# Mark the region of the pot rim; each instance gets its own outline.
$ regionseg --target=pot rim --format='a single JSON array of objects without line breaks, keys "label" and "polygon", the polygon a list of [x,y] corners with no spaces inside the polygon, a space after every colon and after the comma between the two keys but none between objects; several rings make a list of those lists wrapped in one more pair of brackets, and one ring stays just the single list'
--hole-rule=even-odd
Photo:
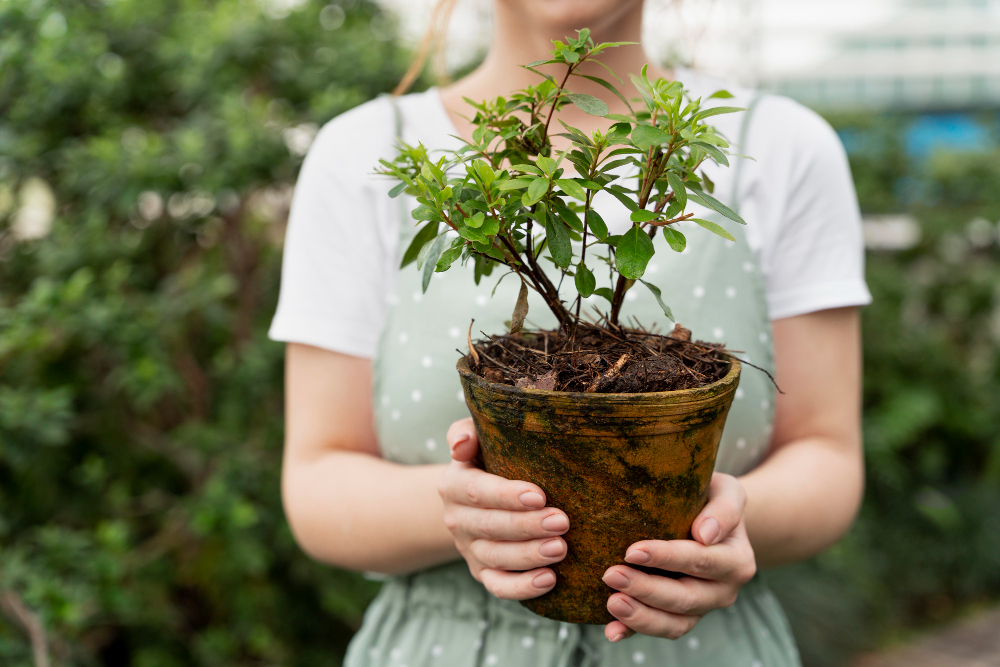
[{"label": "pot rim", "polygon": [[507,384],[491,382],[473,372],[468,364],[467,356],[463,355],[457,362],[456,367],[464,382],[483,391],[513,399],[566,402],[577,405],[591,403],[642,405],[671,405],[700,402],[735,391],[741,372],[741,360],[729,356],[730,368],[724,377],[710,384],[700,387],[686,389],[657,392],[629,393],[598,393],[572,392],[515,387]]}]

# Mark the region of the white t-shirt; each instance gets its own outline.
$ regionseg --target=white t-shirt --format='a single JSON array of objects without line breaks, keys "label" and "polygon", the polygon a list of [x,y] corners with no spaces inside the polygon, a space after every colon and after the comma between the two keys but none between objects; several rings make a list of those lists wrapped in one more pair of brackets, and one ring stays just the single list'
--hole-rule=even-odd
[{"label": "white t-shirt", "polygon": [[[279,303],[269,334],[273,340],[303,343],[355,356],[373,358],[394,290],[400,255],[400,224],[416,224],[410,219],[400,220],[399,201],[387,195],[394,182],[373,173],[379,158],[392,159],[395,143],[395,116],[389,99],[375,99],[337,117],[323,127],[305,159],[295,191],[286,236]],[[766,95],[759,100],[749,124],[745,145],[731,148],[755,159],[744,161],[738,184],[739,213],[747,221],[747,239],[763,273],[770,318],[774,320],[830,308],[865,305],[871,300],[864,278],[864,255],[860,215],[846,156],[838,136],[820,116],[786,97]],[[456,130],[435,88],[396,100],[403,119],[403,140],[411,144],[421,142],[430,149],[457,148]],[[736,97],[720,103],[748,107],[754,92],[681,68],[675,73],[694,97],[705,97],[723,87]],[[732,190],[735,168],[709,167],[709,174],[716,184],[716,196],[726,199]],[[743,114],[714,116],[711,122],[733,143],[738,142]],[[621,233],[629,223],[626,210],[618,204],[617,210],[603,215],[612,233]]]}]

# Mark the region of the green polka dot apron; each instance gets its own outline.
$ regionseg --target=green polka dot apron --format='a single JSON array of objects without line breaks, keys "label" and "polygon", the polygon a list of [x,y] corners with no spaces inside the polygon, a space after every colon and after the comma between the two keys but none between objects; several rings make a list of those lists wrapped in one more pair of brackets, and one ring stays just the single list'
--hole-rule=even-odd
[{"label": "green polka dot apron", "polygon": [[[776,599],[758,576],[743,588],[735,605],[708,613],[689,634],[676,641],[637,635],[614,645],[605,639],[602,626],[566,624],[537,616],[516,602],[497,599],[472,577],[463,560],[385,582],[348,649],[346,667],[620,667],[636,665],[702,667],[794,667],[801,664],[787,621]],[[455,264],[447,272],[435,274],[425,295],[418,272],[412,265],[401,271],[374,365],[374,403],[378,436],[385,459],[412,465],[448,462],[445,432],[453,421],[469,416],[455,367],[471,319],[475,319],[474,332],[503,333],[520,286],[516,279],[503,280],[490,297],[501,271],[475,285],[471,268]],[[678,322],[691,329],[695,338],[722,342],[756,365],[772,369],[773,353],[762,278],[741,226],[707,214],[732,232],[737,242],[727,241],[691,223],[683,223],[689,248],[676,254],[658,234],[656,253],[644,276],[661,289]],[[773,386],[764,374],[746,366],[720,444],[716,470],[738,475],[753,469],[766,454],[773,416]],[[647,290],[638,285],[628,292],[622,316],[667,333],[672,326]],[[628,212],[615,201],[594,201],[614,234],[628,229]],[[552,329],[557,324],[539,297],[530,295],[527,325]],[[408,215],[401,219],[401,248],[407,248],[416,230]],[[737,159],[731,184],[737,183],[741,159]],[[592,296],[583,306],[608,304]],[[729,204],[736,209],[735,185]],[[402,216],[412,200],[403,203]]]}]

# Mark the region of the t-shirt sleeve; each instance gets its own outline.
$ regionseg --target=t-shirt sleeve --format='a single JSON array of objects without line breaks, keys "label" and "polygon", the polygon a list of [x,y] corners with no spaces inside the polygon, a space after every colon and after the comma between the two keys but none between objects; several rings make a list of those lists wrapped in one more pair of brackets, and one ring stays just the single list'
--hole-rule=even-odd
[{"label": "t-shirt sleeve", "polygon": [[846,154],[840,139],[828,123],[817,114],[786,98],[768,96],[762,100],[756,112],[767,129],[757,137],[771,137],[772,145],[763,148],[769,164],[761,165],[762,187],[769,191],[767,209],[773,221],[765,259],[765,283],[771,320],[832,308],[867,305],[872,300],[864,278],[864,250],[861,216]]},{"label": "t-shirt sleeve", "polygon": [[392,276],[393,234],[385,227],[388,180],[372,176],[378,158],[388,154],[393,140],[387,133],[386,141],[373,141],[370,128],[392,128],[391,114],[376,100],[328,122],[319,133],[304,162],[293,195],[285,241],[278,306],[268,336],[277,341],[303,343],[359,357],[373,358],[387,311],[387,296]]}]

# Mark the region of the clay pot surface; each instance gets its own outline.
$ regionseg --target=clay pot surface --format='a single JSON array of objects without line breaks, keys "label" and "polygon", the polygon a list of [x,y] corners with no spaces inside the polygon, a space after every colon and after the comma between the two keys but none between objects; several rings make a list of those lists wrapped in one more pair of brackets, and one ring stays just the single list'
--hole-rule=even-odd
[{"label": "clay pot surface", "polygon": [[521,603],[540,616],[572,623],[603,624],[614,620],[605,606],[613,591],[601,579],[608,566],[623,564],[627,547],[640,540],[689,538],[691,525],[704,505],[724,425],[739,381],[741,366],[735,359],[723,379],[704,387],[677,391],[639,394],[608,394],[565,392],[521,388],[490,382],[471,371],[464,357],[457,364],[468,405],[477,428],[485,469],[494,475],[535,483],[545,491],[548,505],[564,510],[570,521],[567,557],[553,567],[558,581],[552,592]]}]

